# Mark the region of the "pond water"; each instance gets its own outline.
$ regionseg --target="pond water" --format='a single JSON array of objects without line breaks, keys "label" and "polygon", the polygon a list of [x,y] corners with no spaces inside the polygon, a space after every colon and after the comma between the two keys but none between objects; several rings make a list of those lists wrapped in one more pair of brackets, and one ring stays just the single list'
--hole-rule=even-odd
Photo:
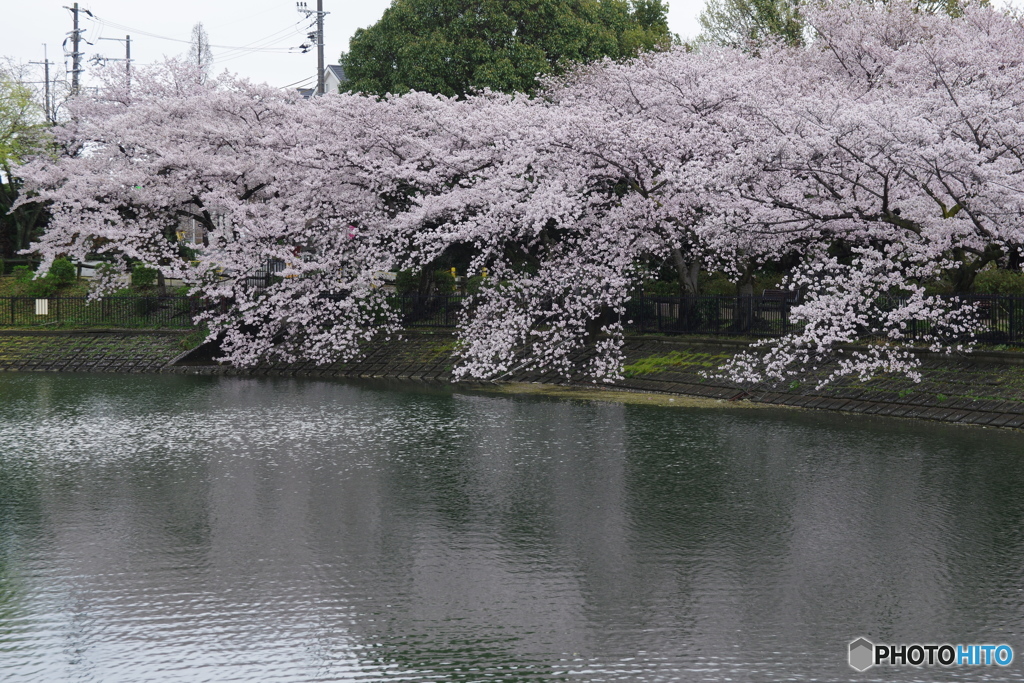
[{"label": "pond water", "polygon": [[[156,376],[0,374],[0,681],[15,681],[583,681],[1024,680],[1024,436],[1018,433],[796,411],[680,408],[454,392],[448,388],[287,380]],[[848,642],[861,636],[878,643],[1008,643],[1017,655],[1010,667],[875,667],[860,675],[847,665]]]}]

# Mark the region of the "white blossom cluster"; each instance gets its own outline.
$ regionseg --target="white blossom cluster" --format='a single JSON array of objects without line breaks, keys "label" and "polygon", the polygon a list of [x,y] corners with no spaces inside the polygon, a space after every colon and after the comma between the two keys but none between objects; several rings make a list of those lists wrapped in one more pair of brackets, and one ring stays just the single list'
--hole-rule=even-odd
[{"label": "white blossom cluster", "polygon": [[[908,328],[937,351],[967,351],[977,318],[975,309],[927,295],[922,283],[941,274],[965,286],[980,268],[1021,253],[1024,234],[1024,24],[989,7],[969,7],[961,18],[923,14],[898,0],[883,4],[837,2],[806,6],[804,15],[815,36],[806,48],[768,47],[755,56],[720,47],[646,54],[623,64],[605,60],[551,81],[538,99],[489,93],[458,100],[417,93],[380,99],[351,94],[309,99],[224,76],[204,82],[176,63],[133,74],[130,88],[112,71],[101,93],[73,101],[70,121],[55,130],[61,154],[35,160],[21,169],[30,201],[50,202],[51,227],[34,248],[47,259],[96,253],[152,265],[220,305],[203,314],[213,333],[223,336],[226,360],[244,366],[265,359],[331,361],[354,357],[366,340],[401,330],[381,287],[381,272],[427,268],[453,247],[472,251],[471,272],[491,274],[463,311],[458,330],[459,377],[492,378],[528,368],[613,380],[621,372],[626,303],[637,285],[638,264],[655,259],[730,272],[741,285],[765,263],[795,263],[786,286],[804,292],[794,332],[735,358],[723,371],[740,382],[778,381],[837,357],[829,382],[839,375],[916,374]],[[207,242],[187,259],[169,236],[182,216],[207,226]],[[272,259],[285,262],[284,277],[265,288],[248,287],[246,278]],[[587,368],[572,359],[596,340]]]}]

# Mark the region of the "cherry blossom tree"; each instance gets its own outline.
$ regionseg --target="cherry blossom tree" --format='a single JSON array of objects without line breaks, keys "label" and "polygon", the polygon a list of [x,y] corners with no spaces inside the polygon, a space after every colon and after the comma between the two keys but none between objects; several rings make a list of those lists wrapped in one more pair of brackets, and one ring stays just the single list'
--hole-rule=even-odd
[{"label": "cherry blossom tree", "polygon": [[[59,159],[42,158],[25,167],[28,188],[53,205],[50,229],[34,248],[50,260],[59,253],[82,259],[95,252],[122,264],[139,261],[160,269],[168,277],[179,278],[200,295],[223,304],[202,314],[214,335],[223,335],[223,350],[230,361],[244,366],[265,358],[329,360],[353,355],[364,340],[397,330],[396,316],[385,306],[379,273],[393,269],[403,248],[415,255],[414,245],[403,244],[399,216],[411,193],[427,191],[459,172],[458,142],[439,129],[438,120],[458,116],[458,106],[433,96],[413,95],[388,102],[350,95],[304,101],[293,94],[225,77],[201,83],[190,66],[171,62],[166,68],[134,73],[130,91],[112,72],[101,96],[74,101],[70,122],[55,133],[70,152]],[[206,228],[205,245],[194,253],[184,253],[173,238],[181,218],[193,219]],[[253,287],[251,277],[275,259],[286,264],[279,281],[266,288]],[[446,166],[430,157],[436,148],[444,148]],[[444,144],[424,142],[435,134],[447,139]]]},{"label": "cherry blossom tree", "polygon": [[[628,62],[601,61],[547,82],[540,98],[487,93],[459,100],[417,93],[380,99],[338,94],[309,100],[223,76],[202,84],[180,63],[134,77],[131,90],[112,73],[100,96],[77,100],[71,121],[55,133],[69,153],[57,159],[41,158],[22,169],[28,188],[55,207],[52,227],[35,248],[47,258],[100,252],[118,260],[149,263],[223,305],[204,314],[231,363],[250,364],[264,358],[328,360],[352,357],[367,339],[400,329],[378,279],[382,271],[426,268],[454,248],[474,254],[470,271],[492,275],[464,307],[459,328],[457,377],[496,377],[527,367],[613,380],[620,370],[628,298],[635,292],[642,262],[653,258],[677,264],[683,289],[698,267],[727,270],[747,294],[753,269],[782,261],[793,264],[787,286],[804,292],[793,333],[736,357],[724,370],[740,382],[778,381],[838,357],[834,375],[916,372],[908,329],[937,350],[968,351],[976,314],[972,306],[927,294],[925,282],[943,275],[966,293],[977,271],[991,263],[1019,269],[1023,242],[1021,170],[1024,31],[1019,21],[989,8],[966,8],[961,17],[925,14],[900,1],[880,5],[836,3],[804,10],[810,40],[806,46],[765,45],[756,56],[720,46],[649,54]],[[207,226],[207,245],[186,255],[171,237],[182,216]],[[282,279],[257,289],[249,278],[271,259],[287,263]],[[595,349],[584,368],[572,361],[589,344]]]},{"label": "cherry blossom tree", "polygon": [[752,379],[780,379],[816,363],[842,345],[869,336],[886,341],[865,351],[847,351],[842,369],[865,377],[882,370],[914,371],[917,361],[907,351],[906,333],[913,320],[932,325],[926,340],[937,350],[959,350],[973,328],[973,309],[958,302],[925,295],[922,283],[945,272],[959,292],[968,292],[975,274],[989,262],[1018,263],[1024,234],[1021,230],[1020,137],[1022,90],[1020,50],[1024,37],[1020,23],[987,8],[969,8],[960,19],[922,14],[906,4],[892,3],[883,7],[849,4],[808,10],[805,15],[818,34],[810,49],[766,55],[761,95],[749,109],[753,143],[744,150],[744,162],[732,173],[733,200],[748,212],[747,228],[763,233],[765,247],[785,241],[799,246],[804,259],[791,278],[792,285],[807,288],[807,302],[792,313],[807,326],[779,343],[757,364],[749,353],[730,365],[730,372]]}]

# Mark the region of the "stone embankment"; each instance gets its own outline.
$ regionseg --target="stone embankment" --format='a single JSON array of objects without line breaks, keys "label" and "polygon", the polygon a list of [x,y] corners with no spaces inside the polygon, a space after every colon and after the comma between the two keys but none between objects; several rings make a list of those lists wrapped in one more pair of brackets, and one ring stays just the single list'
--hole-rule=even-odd
[{"label": "stone embankment", "polygon": [[170,364],[188,348],[189,332],[171,331],[107,330],[99,331],[0,331],[0,371],[132,372],[159,372]]},{"label": "stone embankment", "polygon": [[[682,395],[712,399],[1015,428],[1024,428],[1024,353],[984,352],[954,358],[924,354],[921,384],[899,377],[880,377],[867,382],[847,379],[817,390],[818,378],[829,371],[828,367],[780,386],[742,386],[709,375],[745,344],[723,340],[641,337],[628,340],[626,376],[611,389]],[[0,332],[0,370],[47,370],[111,372],[168,372],[184,374],[329,378],[383,378],[451,382],[453,340],[448,333],[413,332],[401,340],[372,344],[360,361],[319,366],[309,363],[268,363],[247,370],[216,364],[202,348],[182,354],[183,333],[143,333],[123,331],[37,334]],[[502,379],[507,382],[557,384],[593,388],[594,383],[537,372],[516,372]]]}]

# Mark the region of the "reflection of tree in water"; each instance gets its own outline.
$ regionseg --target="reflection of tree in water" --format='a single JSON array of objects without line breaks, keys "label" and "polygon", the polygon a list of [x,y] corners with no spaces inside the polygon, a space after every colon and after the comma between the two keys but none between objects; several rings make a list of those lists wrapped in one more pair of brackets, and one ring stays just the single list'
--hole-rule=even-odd
[{"label": "reflection of tree in water", "polygon": [[934,555],[942,558],[944,580],[957,589],[942,596],[959,629],[975,633],[1019,629],[1019,623],[1007,625],[992,621],[992,615],[1004,614],[1011,605],[1018,614],[1024,613],[1024,508],[1024,463],[1020,434],[986,431],[982,440],[980,431],[941,427],[945,447],[922,458],[922,466],[916,474],[921,480],[920,505],[933,509],[943,522]]},{"label": "reflection of tree in water", "polygon": [[522,683],[548,683],[579,679],[565,674],[566,666],[553,665],[550,657],[538,657],[535,662],[514,651],[514,642],[505,643],[483,639],[447,639],[443,644],[432,638],[425,637],[422,643],[411,642],[404,634],[396,634],[396,638],[375,645],[373,658],[367,663],[385,670],[397,667],[421,681],[440,681],[455,683],[478,683],[482,680]]},{"label": "reflection of tree in water", "polygon": [[[314,492],[318,518],[329,520],[315,545],[323,551],[337,544],[347,563],[333,578],[340,590],[390,601],[387,608],[355,617],[349,632],[360,644],[371,644],[363,658],[374,667],[396,666],[428,680],[537,680],[560,680],[576,654],[589,648],[584,585],[589,575],[614,575],[622,559],[621,484],[621,406],[573,405],[561,402],[459,396],[441,401],[412,397],[401,408],[420,424],[457,425],[437,434],[426,433],[380,445],[380,472],[365,480],[340,483],[342,490]],[[361,529],[351,525],[356,518],[367,524]]]},{"label": "reflection of tree in water", "polygon": [[721,416],[709,420],[707,413],[651,408],[631,409],[628,421],[626,487],[628,491],[628,514],[631,525],[631,551],[636,553],[639,571],[631,577],[633,595],[651,608],[637,611],[637,618],[652,619],[659,617],[668,621],[664,624],[688,633],[694,626],[693,606],[701,579],[708,573],[720,570],[716,551],[721,545],[723,503],[729,495],[729,460],[716,450],[722,439],[717,423]]},{"label": "reflection of tree in water", "polygon": [[38,480],[34,468],[7,462],[0,455],[0,651],[4,642],[14,637],[22,629],[18,625],[27,613],[26,594],[30,591],[16,568],[16,558],[40,541],[43,513]]},{"label": "reflection of tree in water", "polygon": [[[678,585],[692,591],[706,603],[693,617],[704,644],[712,638],[750,648],[799,643],[814,652],[851,629],[879,628],[892,638],[952,638],[955,632],[976,638],[993,627],[993,615],[1013,619],[1007,605],[1022,605],[1019,588],[1024,582],[1024,500],[1018,495],[1024,480],[1020,435],[908,422],[855,420],[816,413],[785,413],[766,420],[755,414],[660,423],[646,418],[631,420],[630,492],[635,530],[652,541],[637,545],[657,550],[652,560],[641,565],[652,575],[660,560],[664,575],[676,570]],[[655,447],[645,459],[652,469],[634,467],[645,446],[660,437],[679,441],[679,458]]]},{"label": "reflection of tree in water", "polygon": [[[387,391],[328,383],[228,380],[165,386],[163,392],[124,390],[132,404],[119,402],[117,383],[104,384],[89,401],[63,386],[0,388],[29,406],[19,420],[48,405],[81,423],[102,406],[119,411],[138,435],[165,418],[177,446],[132,457],[55,463],[0,452],[0,623],[23,607],[24,593],[9,562],[14,542],[46,536],[47,552],[73,580],[86,622],[69,605],[64,617],[83,649],[123,626],[118,638],[134,638],[132,619],[168,618],[167,641],[193,636],[208,617],[224,637],[204,653],[217,661],[247,651],[313,668],[325,679],[343,672],[429,681],[540,681],[576,679],[584,669],[626,681],[615,662],[628,654],[647,653],[629,665],[646,675],[663,661],[681,671],[698,648],[715,657],[738,643],[761,658],[785,636],[799,647],[824,652],[850,620],[919,627],[934,617],[991,630],[990,619],[1019,619],[1023,525],[1019,436],[964,430],[901,423],[831,420],[819,414],[714,412],[562,401]],[[860,605],[846,602],[867,580],[879,585]]]}]

